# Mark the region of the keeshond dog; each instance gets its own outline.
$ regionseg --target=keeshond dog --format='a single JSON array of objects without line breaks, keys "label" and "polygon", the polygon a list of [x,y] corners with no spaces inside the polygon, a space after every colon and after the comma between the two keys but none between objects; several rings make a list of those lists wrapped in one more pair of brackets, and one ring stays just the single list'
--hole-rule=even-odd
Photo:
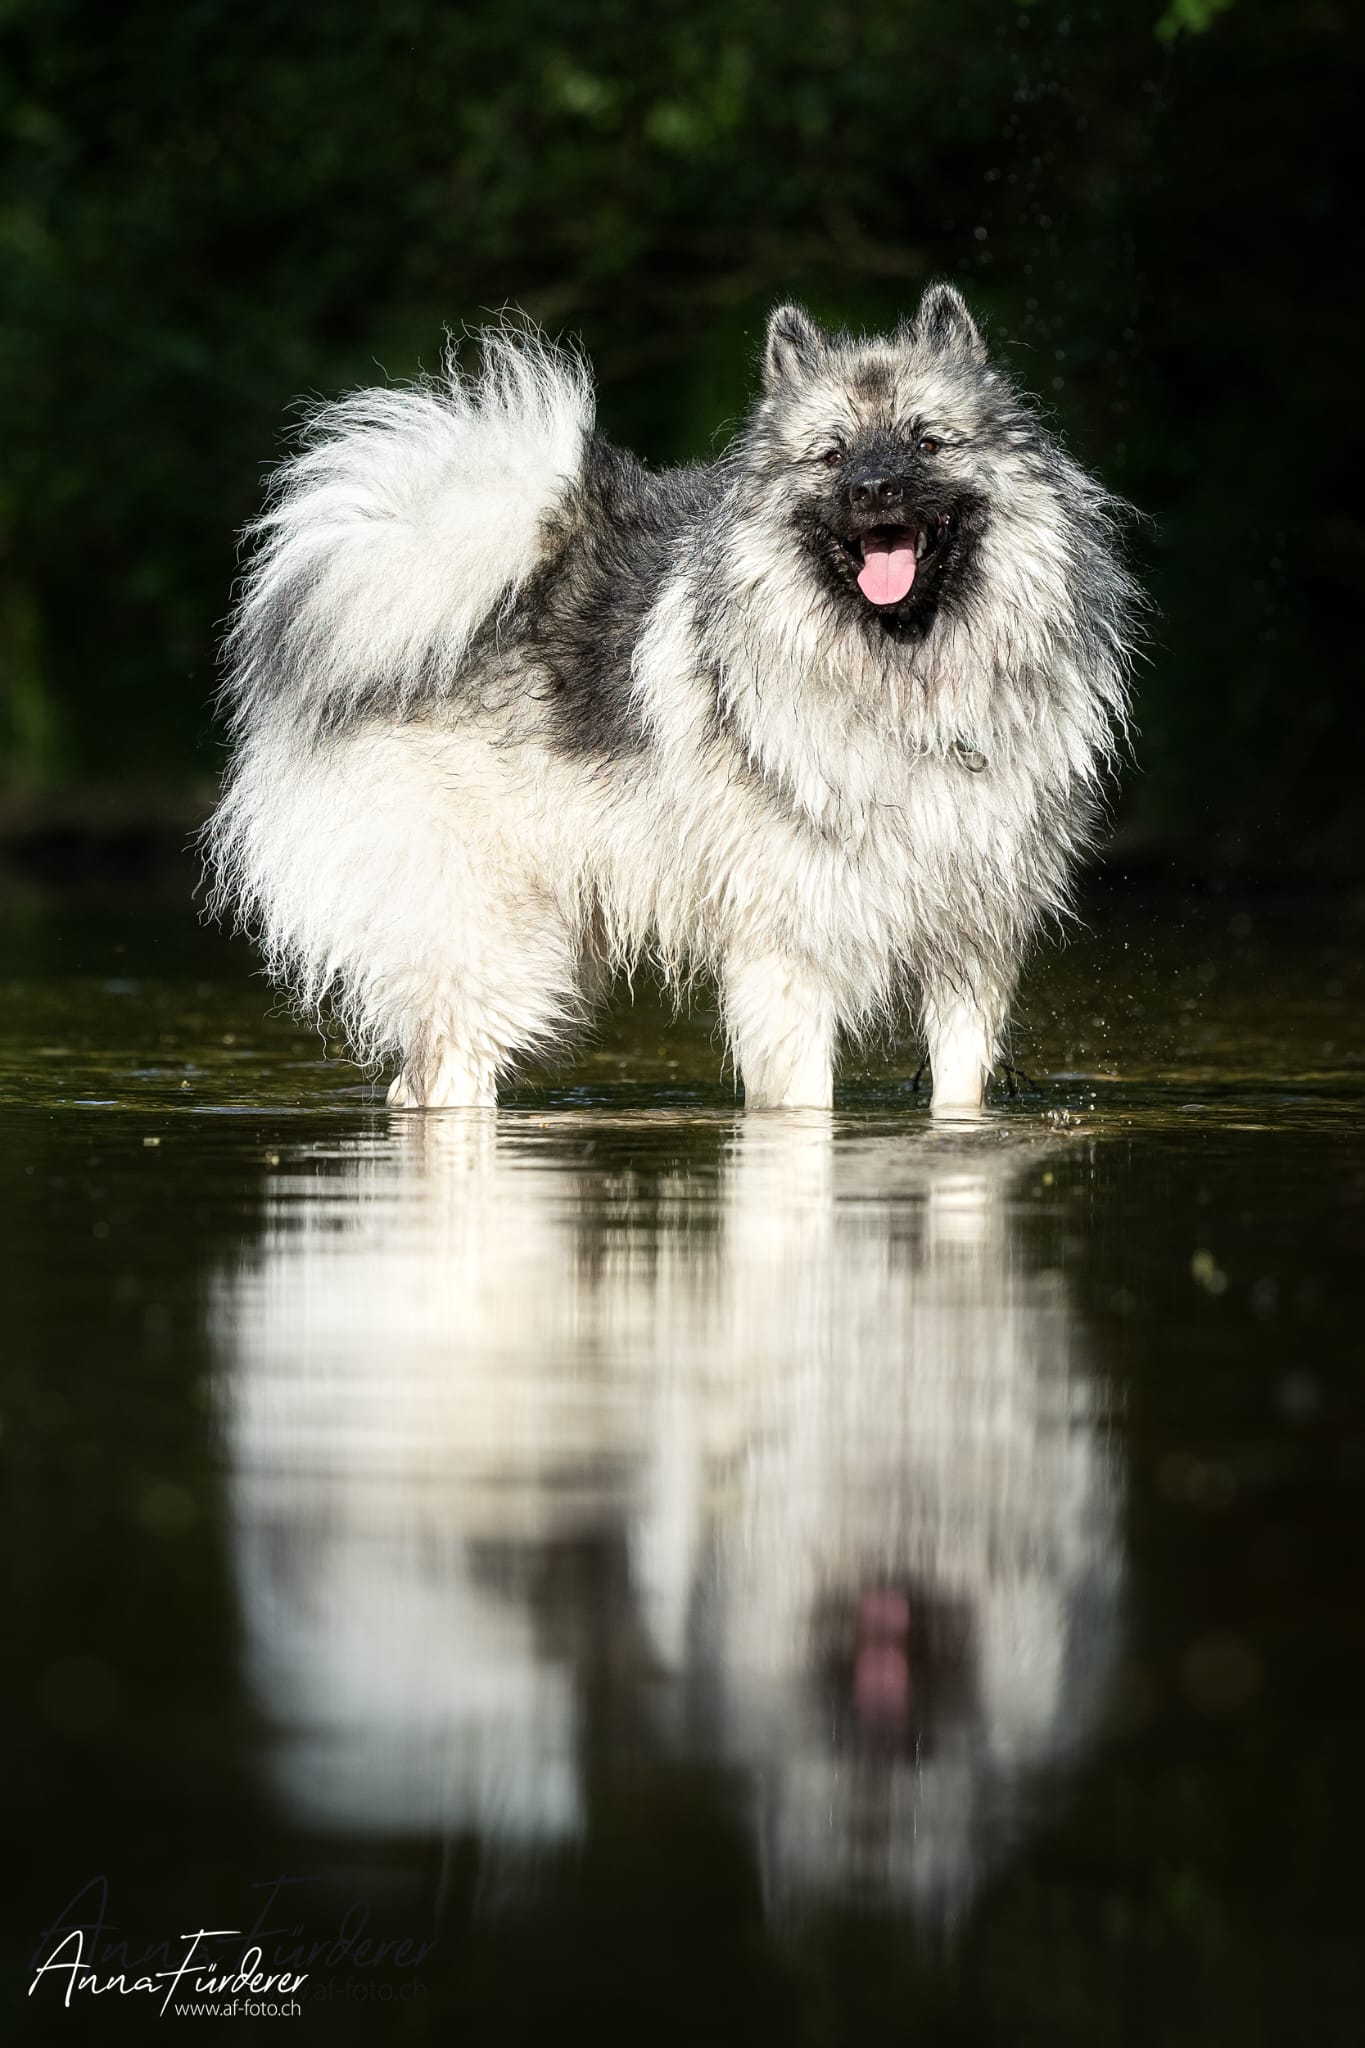
[{"label": "keeshond dog", "polygon": [[680,992],[699,971],[712,976],[747,1107],[830,1107],[840,1043],[912,1015],[926,1042],[936,1113],[980,1110],[1028,940],[1046,914],[1062,910],[1124,718],[1135,588],[1116,555],[1117,503],[1062,450],[990,355],[959,293],[939,284],[889,337],[827,333],[791,304],[770,316],[755,410],[716,462],[655,473],[595,433],[591,377],[579,355],[514,326],[484,335],[481,373],[358,392],[315,413],[259,519],[227,648],[234,758],[207,840],[214,903],[255,932],[271,972],[303,1006],[333,1005],[361,1061],[395,1061],[394,1107],[488,1106],[516,1061],[563,1046],[611,974],[651,960]]}]

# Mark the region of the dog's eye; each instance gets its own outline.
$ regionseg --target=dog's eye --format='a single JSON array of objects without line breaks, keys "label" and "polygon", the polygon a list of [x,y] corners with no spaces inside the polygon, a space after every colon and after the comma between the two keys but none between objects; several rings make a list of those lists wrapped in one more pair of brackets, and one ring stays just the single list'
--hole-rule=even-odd
[{"label": "dog's eye", "polygon": [[831,468],[836,468],[842,465],[846,459],[846,452],[842,447],[832,446],[824,451],[820,458],[824,465]]},{"label": "dog's eye", "polygon": [[938,453],[942,444],[939,439],[931,436],[921,437],[917,445],[920,453],[931,456]]}]

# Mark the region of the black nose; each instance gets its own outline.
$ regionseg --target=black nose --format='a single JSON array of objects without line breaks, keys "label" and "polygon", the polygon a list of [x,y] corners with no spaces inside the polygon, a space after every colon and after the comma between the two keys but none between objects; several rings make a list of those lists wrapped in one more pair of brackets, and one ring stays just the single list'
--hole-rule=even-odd
[{"label": "black nose", "polygon": [[901,497],[901,484],[896,478],[874,473],[859,477],[850,484],[849,491],[850,502],[854,510],[864,513],[882,511],[898,503]]}]

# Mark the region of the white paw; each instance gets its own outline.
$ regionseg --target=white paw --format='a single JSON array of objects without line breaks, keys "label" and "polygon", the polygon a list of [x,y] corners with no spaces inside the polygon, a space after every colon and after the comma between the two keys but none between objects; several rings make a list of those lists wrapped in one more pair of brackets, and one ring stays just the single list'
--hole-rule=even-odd
[{"label": "white paw", "polygon": [[446,1049],[415,1073],[410,1068],[404,1067],[391,1084],[386,1097],[387,1106],[392,1109],[492,1108],[496,1106],[496,1088],[493,1072]]}]

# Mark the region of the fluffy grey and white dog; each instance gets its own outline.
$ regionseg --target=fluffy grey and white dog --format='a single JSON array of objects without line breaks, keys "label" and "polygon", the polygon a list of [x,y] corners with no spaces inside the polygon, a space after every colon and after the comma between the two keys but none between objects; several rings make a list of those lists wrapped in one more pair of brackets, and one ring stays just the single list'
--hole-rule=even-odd
[{"label": "fluffy grey and white dog", "polygon": [[509,1066],[564,1041],[608,973],[651,957],[680,989],[698,970],[713,974],[748,1107],[830,1105],[838,1042],[914,1009],[928,1043],[935,1111],[980,1108],[1027,941],[1044,914],[1060,910],[1123,716],[1134,588],[1114,555],[1115,502],[1062,451],[991,359],[961,297],[940,284],[889,338],[828,335],[792,305],[770,317],[759,403],[716,463],[655,474],[596,434],[590,377],[580,358],[521,328],[485,335],[482,374],[359,392],[319,412],[273,485],[228,645],[236,755],[207,841],[217,904],[257,933],[271,970],[306,1005],[334,1003],[360,1058],[398,1061],[389,1102],[406,1107],[491,1104]]}]

